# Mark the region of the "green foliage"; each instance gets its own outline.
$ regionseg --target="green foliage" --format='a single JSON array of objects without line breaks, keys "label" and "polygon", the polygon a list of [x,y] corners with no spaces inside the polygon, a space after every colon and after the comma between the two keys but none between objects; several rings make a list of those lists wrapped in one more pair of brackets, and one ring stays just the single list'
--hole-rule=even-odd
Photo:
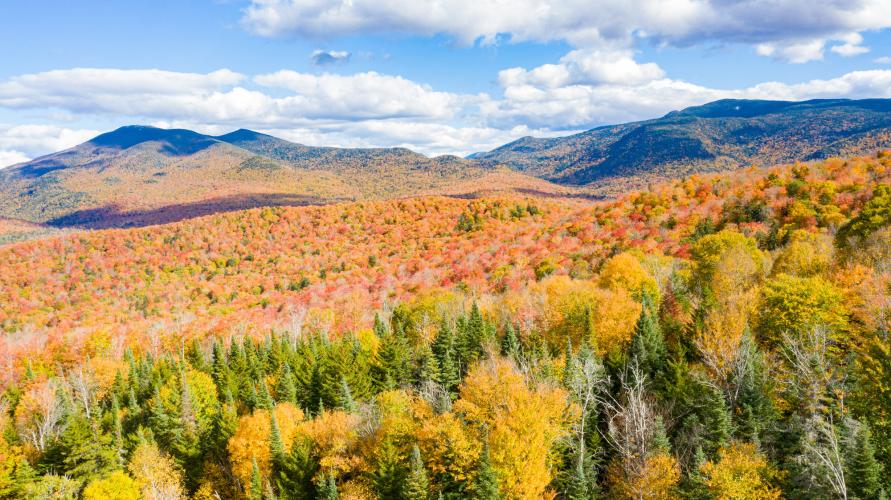
[{"label": "green foliage", "polygon": [[872,197],[858,214],[840,228],[836,236],[837,244],[843,248],[848,247],[852,240],[864,239],[877,230],[891,224],[891,185],[879,185],[874,189]]}]

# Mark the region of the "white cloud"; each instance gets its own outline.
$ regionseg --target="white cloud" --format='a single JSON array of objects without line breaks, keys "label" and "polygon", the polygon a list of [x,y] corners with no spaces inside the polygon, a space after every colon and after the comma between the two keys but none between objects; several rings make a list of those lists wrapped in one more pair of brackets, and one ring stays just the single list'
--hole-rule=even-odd
[{"label": "white cloud", "polygon": [[634,60],[632,52],[627,50],[595,50],[582,49],[572,51],[561,58],[559,64],[546,64],[530,70],[513,68],[499,72],[499,81],[502,86],[514,86],[527,84],[542,87],[552,88],[580,84],[610,84],[637,85],[665,77],[664,71],[655,63],[639,63]]},{"label": "white cloud", "polygon": [[18,151],[12,150],[0,150],[0,169],[30,160],[31,158]]},{"label": "white cloud", "polygon": [[853,71],[837,78],[811,81],[795,84],[768,82],[741,89],[716,89],[667,78],[650,81],[639,85],[622,85],[618,84],[550,86],[506,79],[503,99],[486,102],[481,105],[482,112],[493,125],[506,126],[521,123],[534,127],[565,128],[589,127],[593,124],[618,123],[655,117],[676,109],[724,98],[798,100],[820,98],[846,98],[891,97],[891,70]]},{"label": "white cloud", "polygon": [[348,62],[351,56],[351,52],[345,51],[316,50],[311,54],[310,58],[314,64],[320,66]]},{"label": "white cloud", "polygon": [[852,33],[842,38],[843,44],[836,45],[832,46],[830,50],[835,53],[844,57],[851,57],[867,53],[871,50],[863,45],[863,37],[858,33]]},{"label": "white cloud", "polygon": [[17,153],[23,156],[35,156],[49,152],[67,149],[83,142],[99,134],[97,131],[88,129],[73,129],[52,125],[38,124],[6,125],[0,124],[0,150]]},{"label": "white cloud", "polygon": [[242,19],[243,26],[260,36],[296,36],[323,37],[375,33],[422,35],[446,34],[465,44],[494,43],[503,38],[513,41],[542,41],[565,40],[578,47],[595,48],[617,43],[628,47],[635,38],[648,38],[657,42],[682,46],[702,42],[758,44],[760,52],[798,62],[819,59],[827,40],[841,40],[845,42],[837,51],[861,51],[864,47],[842,40],[849,34],[891,26],[891,3],[886,0],[783,0],[779,1],[743,0],[601,0],[593,4],[588,0],[442,0],[435,2],[418,2],[414,0],[252,0]]},{"label": "white cloud", "polygon": [[759,55],[772,57],[776,59],[784,60],[791,63],[799,64],[822,59],[826,40],[822,39],[816,39],[802,42],[782,43],[764,43],[756,45],[756,51]]},{"label": "white cloud", "polygon": [[[219,78],[220,71],[203,75],[164,72],[161,81],[130,81],[154,72],[111,70],[76,70],[66,85],[63,71],[20,76],[0,82],[0,107],[65,116],[69,113],[98,122],[110,123],[109,129],[127,122],[192,129],[217,135],[243,126],[311,145],[355,147],[405,146],[427,154],[464,153],[490,149],[525,135],[555,135],[599,125],[653,118],[672,110],[725,98],[783,99],[891,97],[891,70],[854,71],[835,78],[796,83],[767,82],[741,89],[717,89],[669,78],[657,64],[636,62],[631,51],[577,49],[555,63],[532,68],[513,68],[499,73],[501,92],[497,95],[472,95],[443,92],[403,77],[367,72],[345,76],[329,74],[314,75],[287,70],[250,77]],[[99,133],[74,121],[65,127],[45,125],[0,125],[0,149],[6,158],[32,157],[70,147]],[[116,83],[89,80],[85,73],[100,81],[107,75],[116,76]],[[175,85],[181,74],[184,84]],[[24,82],[36,83],[25,89]]]},{"label": "white cloud", "polygon": [[313,118],[360,119],[364,118],[413,117],[442,118],[452,116],[461,104],[461,97],[451,93],[434,91],[427,85],[423,85],[398,76],[391,76],[368,72],[345,76],[331,74],[315,75],[285,70],[274,73],[261,75],[253,79],[260,86],[290,90],[294,94],[274,101],[278,112],[282,116],[300,116]]},{"label": "white cloud", "polygon": [[884,57],[879,57],[873,60],[874,63],[879,64],[891,64],[891,56],[882,56]]}]

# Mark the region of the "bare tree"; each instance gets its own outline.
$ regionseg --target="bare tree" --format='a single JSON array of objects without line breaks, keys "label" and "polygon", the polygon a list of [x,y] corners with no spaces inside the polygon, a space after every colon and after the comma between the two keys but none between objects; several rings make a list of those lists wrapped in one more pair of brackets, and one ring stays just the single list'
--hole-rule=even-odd
[{"label": "bare tree", "polygon": [[28,391],[26,396],[27,414],[25,418],[19,421],[19,432],[29,440],[39,452],[43,452],[54,438],[61,432],[64,413],[64,406],[59,395],[59,385],[57,379],[52,379]]},{"label": "bare tree", "polygon": [[647,459],[651,454],[656,427],[657,415],[647,390],[645,376],[635,362],[620,380],[622,389],[618,400],[607,395],[599,401],[605,409],[607,416],[607,431],[603,436],[616,452],[620,460],[624,475],[629,478],[637,477],[645,468]]}]

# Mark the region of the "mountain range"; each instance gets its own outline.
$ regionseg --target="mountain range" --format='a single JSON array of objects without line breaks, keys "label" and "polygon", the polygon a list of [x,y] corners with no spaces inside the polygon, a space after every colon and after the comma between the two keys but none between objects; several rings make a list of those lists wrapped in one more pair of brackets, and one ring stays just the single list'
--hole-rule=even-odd
[{"label": "mountain range", "polygon": [[891,99],[848,100],[844,99],[814,100],[800,102],[728,99],[671,112],[658,119],[600,127],[570,136],[546,139],[525,137],[489,152],[470,155],[484,165],[501,165],[561,184],[585,185],[600,193],[615,193],[653,181],[681,177],[692,173],[724,171],[752,165],[767,166],[793,162],[817,160],[835,156],[854,156],[872,153],[879,149],[891,147]]},{"label": "mountain range", "polygon": [[187,130],[130,125],[98,136],[73,148],[0,170],[0,218],[52,227],[123,227],[163,223],[221,211],[272,205],[301,205],[434,194],[473,196],[493,191],[510,191],[557,196],[603,196],[692,173],[725,171],[752,165],[771,165],[830,157],[863,155],[891,147],[891,99],[861,100],[763,101],[723,100],[670,113],[657,119],[595,128],[579,134],[549,139],[526,137],[492,150],[462,158],[447,155],[431,158],[404,148],[356,149],[306,146],[245,129],[216,137]]}]

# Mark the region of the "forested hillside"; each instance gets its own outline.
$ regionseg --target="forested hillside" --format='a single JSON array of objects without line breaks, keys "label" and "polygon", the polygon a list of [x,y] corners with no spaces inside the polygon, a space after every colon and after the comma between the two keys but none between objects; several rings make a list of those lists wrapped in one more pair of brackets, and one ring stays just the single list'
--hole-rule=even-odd
[{"label": "forested hillside", "polygon": [[510,195],[473,199],[430,197],[306,207],[271,207],[219,214],[161,226],[76,233],[0,247],[0,316],[3,392],[0,416],[0,495],[11,498],[291,498],[324,499],[553,498],[586,499],[884,498],[891,485],[891,155],[881,155],[689,177],[594,205],[571,199]]},{"label": "forested hillside", "polygon": [[503,164],[523,172],[563,184],[586,184],[603,194],[615,195],[656,182],[698,173],[726,171],[749,166],[769,166],[796,161],[812,161],[831,157],[872,154],[891,145],[891,99],[821,99],[801,102],[734,99],[725,99],[672,112],[655,119],[600,127],[571,136],[543,139],[527,137],[488,152],[471,156],[484,164]]}]

